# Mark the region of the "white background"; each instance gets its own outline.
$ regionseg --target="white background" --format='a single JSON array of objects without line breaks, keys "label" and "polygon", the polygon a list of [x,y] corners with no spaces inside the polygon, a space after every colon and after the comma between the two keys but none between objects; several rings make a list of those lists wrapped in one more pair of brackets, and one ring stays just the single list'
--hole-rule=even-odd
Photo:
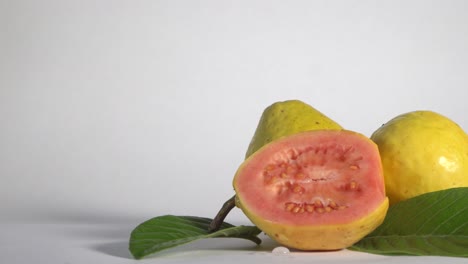
[{"label": "white background", "polygon": [[[275,101],[299,99],[315,107],[345,127],[369,135],[383,123],[401,113],[423,109],[433,110],[449,117],[467,130],[468,60],[468,1],[142,1],[10,1],[2,0],[0,5],[0,223],[4,235],[0,236],[0,263],[83,263],[98,259],[102,263],[132,263],[126,248],[129,232],[139,223],[152,217],[165,214],[214,216],[224,201],[233,195],[232,176],[242,160],[263,109]],[[219,261],[225,252],[214,244],[198,244],[204,251],[188,247],[147,261]],[[328,255],[322,262],[339,260],[400,262],[441,261],[436,258],[389,258],[361,255],[344,251]],[[227,220],[234,223],[250,224],[238,210],[234,210]],[[257,259],[244,252],[236,254],[236,261],[273,261],[267,257]],[[248,246],[250,242],[242,241],[235,248]],[[462,259],[447,259],[455,263]]]}]

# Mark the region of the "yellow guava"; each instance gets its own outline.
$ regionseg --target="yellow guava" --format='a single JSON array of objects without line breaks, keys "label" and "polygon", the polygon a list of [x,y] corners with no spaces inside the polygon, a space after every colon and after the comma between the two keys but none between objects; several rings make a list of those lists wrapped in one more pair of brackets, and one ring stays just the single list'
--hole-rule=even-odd
[{"label": "yellow guava", "polygon": [[312,130],[329,129],[339,130],[343,128],[337,123],[313,107],[299,100],[289,100],[285,101],[275,102],[264,110],[248,148],[245,156],[248,157],[264,145],[278,138],[300,132]]},{"label": "yellow guava", "polygon": [[441,114],[431,111],[422,110],[405,113],[392,119],[380,127],[372,134],[371,138],[378,146],[382,162],[384,173],[386,192],[390,200],[390,205],[424,193],[456,187],[468,186],[468,136],[458,124]]},{"label": "yellow guava", "polygon": [[379,226],[384,220],[389,204],[385,192],[382,165],[376,144],[361,134],[346,130],[312,130],[283,137],[265,145],[245,160],[238,170],[232,183],[236,192],[236,203],[250,220],[270,237],[285,246],[303,250],[335,250],[349,247]]},{"label": "yellow guava", "polygon": [[354,132],[345,130],[337,123],[313,107],[299,100],[289,100],[274,103],[264,110],[246,154],[246,160],[241,165],[234,178],[233,183],[236,193],[236,204],[254,224],[273,239],[283,245],[302,250],[333,250],[345,248],[356,242],[380,225],[385,217],[388,207],[388,199],[385,194],[380,156],[376,146],[369,138]]}]

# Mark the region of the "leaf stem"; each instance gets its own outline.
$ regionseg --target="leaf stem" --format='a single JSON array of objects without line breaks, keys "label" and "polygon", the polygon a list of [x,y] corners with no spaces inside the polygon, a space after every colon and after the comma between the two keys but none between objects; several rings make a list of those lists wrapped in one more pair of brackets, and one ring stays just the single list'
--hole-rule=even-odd
[{"label": "leaf stem", "polygon": [[235,200],[236,196],[235,195],[226,201],[218,212],[214,219],[213,219],[209,225],[208,229],[209,233],[217,231],[220,229],[221,225],[224,221],[224,220],[229,213],[235,206]]}]

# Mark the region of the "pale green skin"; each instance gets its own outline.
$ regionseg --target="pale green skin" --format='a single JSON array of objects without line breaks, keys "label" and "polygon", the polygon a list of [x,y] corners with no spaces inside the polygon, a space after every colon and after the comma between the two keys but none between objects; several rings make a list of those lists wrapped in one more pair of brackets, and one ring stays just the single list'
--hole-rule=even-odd
[{"label": "pale green skin", "polygon": [[299,100],[288,100],[286,101],[278,102],[274,103],[265,109],[261,117],[256,130],[246,153],[246,158],[255,152],[264,145],[276,139],[289,135],[311,130],[330,129],[338,130],[343,129],[340,125],[313,107]]}]

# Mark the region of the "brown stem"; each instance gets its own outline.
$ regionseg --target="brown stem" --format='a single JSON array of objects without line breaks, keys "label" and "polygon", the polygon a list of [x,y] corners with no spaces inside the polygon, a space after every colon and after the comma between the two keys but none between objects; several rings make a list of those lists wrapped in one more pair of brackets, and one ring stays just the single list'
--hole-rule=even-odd
[{"label": "brown stem", "polygon": [[211,233],[219,230],[226,217],[229,213],[235,206],[235,199],[235,195],[232,197],[224,203],[222,207],[219,211],[215,217],[211,222],[207,230]]}]

